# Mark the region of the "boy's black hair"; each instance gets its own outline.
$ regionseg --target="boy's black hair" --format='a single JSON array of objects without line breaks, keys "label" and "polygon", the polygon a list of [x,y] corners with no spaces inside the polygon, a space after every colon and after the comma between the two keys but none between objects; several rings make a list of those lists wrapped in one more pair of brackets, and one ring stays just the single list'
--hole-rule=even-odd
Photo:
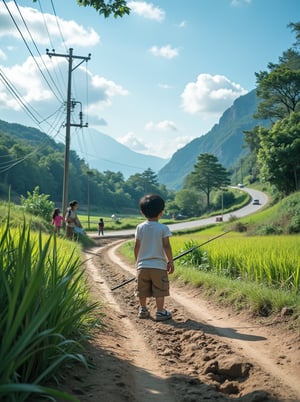
[{"label": "boy's black hair", "polygon": [[148,194],[150,195],[146,195],[140,199],[139,206],[140,209],[144,216],[148,218],[154,218],[158,216],[160,212],[164,210],[165,204],[165,203],[161,196],[160,196],[156,194]]}]

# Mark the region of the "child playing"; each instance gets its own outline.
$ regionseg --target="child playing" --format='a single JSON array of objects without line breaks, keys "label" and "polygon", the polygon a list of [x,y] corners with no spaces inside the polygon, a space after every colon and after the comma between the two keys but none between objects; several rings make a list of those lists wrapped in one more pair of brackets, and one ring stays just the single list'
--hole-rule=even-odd
[{"label": "child playing", "polygon": [[98,234],[100,237],[100,233],[103,237],[104,233],[104,223],[103,218],[100,218],[98,225]]},{"label": "child playing", "polygon": [[63,223],[64,219],[59,208],[55,208],[52,215],[52,219],[51,224],[54,225],[55,232],[58,234],[60,234],[60,230],[62,226],[62,221]]},{"label": "child playing", "polygon": [[159,222],[163,212],[165,204],[164,200],[158,195],[154,194],[144,196],[140,201],[139,206],[141,211],[147,220],[137,226],[135,236],[134,254],[137,267],[137,294],[140,304],[138,318],[148,318],[150,315],[146,305],[147,297],[155,297],[156,301],[156,321],[163,321],[172,318],[172,313],[164,308],[165,296],[169,296],[169,283],[168,274],[172,274],[174,270],[172,251],[169,238],[172,234],[167,226]]}]

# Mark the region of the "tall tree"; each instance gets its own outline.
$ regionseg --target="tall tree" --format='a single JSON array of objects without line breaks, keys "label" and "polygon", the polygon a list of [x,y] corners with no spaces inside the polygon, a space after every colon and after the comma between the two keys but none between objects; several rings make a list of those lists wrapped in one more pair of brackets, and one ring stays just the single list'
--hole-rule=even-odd
[{"label": "tall tree", "polygon": [[190,175],[189,179],[192,186],[201,191],[205,193],[207,202],[208,209],[210,205],[210,197],[211,191],[230,184],[229,176],[229,172],[219,163],[217,157],[211,154],[205,153],[199,155],[197,163],[194,165],[194,169]]},{"label": "tall tree", "polygon": [[256,117],[264,119],[270,119],[275,122],[277,120],[286,117],[291,113],[300,109],[300,69],[296,70],[293,70],[283,64],[279,66],[271,66],[271,72],[264,71],[259,73],[255,73],[257,80],[257,96],[262,99],[258,106]]},{"label": "tall tree", "polygon": [[277,122],[274,125],[270,130],[262,129],[260,135],[261,143],[261,147],[258,154],[258,161],[261,167],[261,176],[277,188],[277,190],[286,195],[294,191],[299,190],[300,186],[300,111],[297,113],[293,113],[288,117]]}]

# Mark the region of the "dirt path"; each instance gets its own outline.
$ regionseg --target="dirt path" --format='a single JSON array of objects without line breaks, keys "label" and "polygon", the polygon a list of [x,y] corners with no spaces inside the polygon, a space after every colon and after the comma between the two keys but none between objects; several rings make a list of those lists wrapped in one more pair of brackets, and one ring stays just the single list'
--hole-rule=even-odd
[{"label": "dirt path", "polygon": [[[109,239],[101,239],[101,245],[86,253],[86,268],[88,275],[93,299],[103,301],[105,317],[105,327],[95,328],[92,339],[88,345],[88,354],[93,366],[86,371],[80,367],[72,367],[65,373],[67,390],[78,397],[81,402],[89,401],[94,402],[160,402],[245,401],[278,401],[300,402],[300,335],[289,329],[286,317],[278,317],[267,320],[254,321],[244,314],[238,315],[226,309],[220,309],[203,299],[200,291],[171,283],[171,297],[167,298],[167,306],[173,313],[173,319],[159,324],[153,320],[138,320],[137,315],[138,302],[134,294],[134,282],[112,292],[112,287],[135,275],[134,268],[123,262],[117,251],[120,242]],[[154,304],[151,300],[150,311],[154,314]]]}]

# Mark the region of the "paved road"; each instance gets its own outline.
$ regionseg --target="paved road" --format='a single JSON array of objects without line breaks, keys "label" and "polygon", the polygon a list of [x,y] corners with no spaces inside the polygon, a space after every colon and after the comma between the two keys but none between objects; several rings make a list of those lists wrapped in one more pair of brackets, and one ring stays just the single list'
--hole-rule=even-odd
[{"label": "paved road", "polygon": [[[223,221],[225,222],[229,220],[232,215],[236,216],[238,218],[246,216],[256,212],[260,209],[265,206],[268,201],[268,198],[266,194],[260,191],[245,187],[239,190],[247,192],[251,195],[251,200],[249,204],[242,208],[236,211],[225,214],[223,214]],[[207,218],[193,221],[184,222],[180,222],[168,225],[171,231],[183,230],[195,228],[205,226],[213,223],[216,224],[216,216]],[[105,231],[105,237],[117,236],[132,237],[135,231],[133,228],[128,230],[112,231]],[[259,205],[252,205],[252,200],[257,199],[260,201]],[[95,233],[88,233],[93,237],[99,237]],[[236,186],[232,188],[237,188]]]}]

